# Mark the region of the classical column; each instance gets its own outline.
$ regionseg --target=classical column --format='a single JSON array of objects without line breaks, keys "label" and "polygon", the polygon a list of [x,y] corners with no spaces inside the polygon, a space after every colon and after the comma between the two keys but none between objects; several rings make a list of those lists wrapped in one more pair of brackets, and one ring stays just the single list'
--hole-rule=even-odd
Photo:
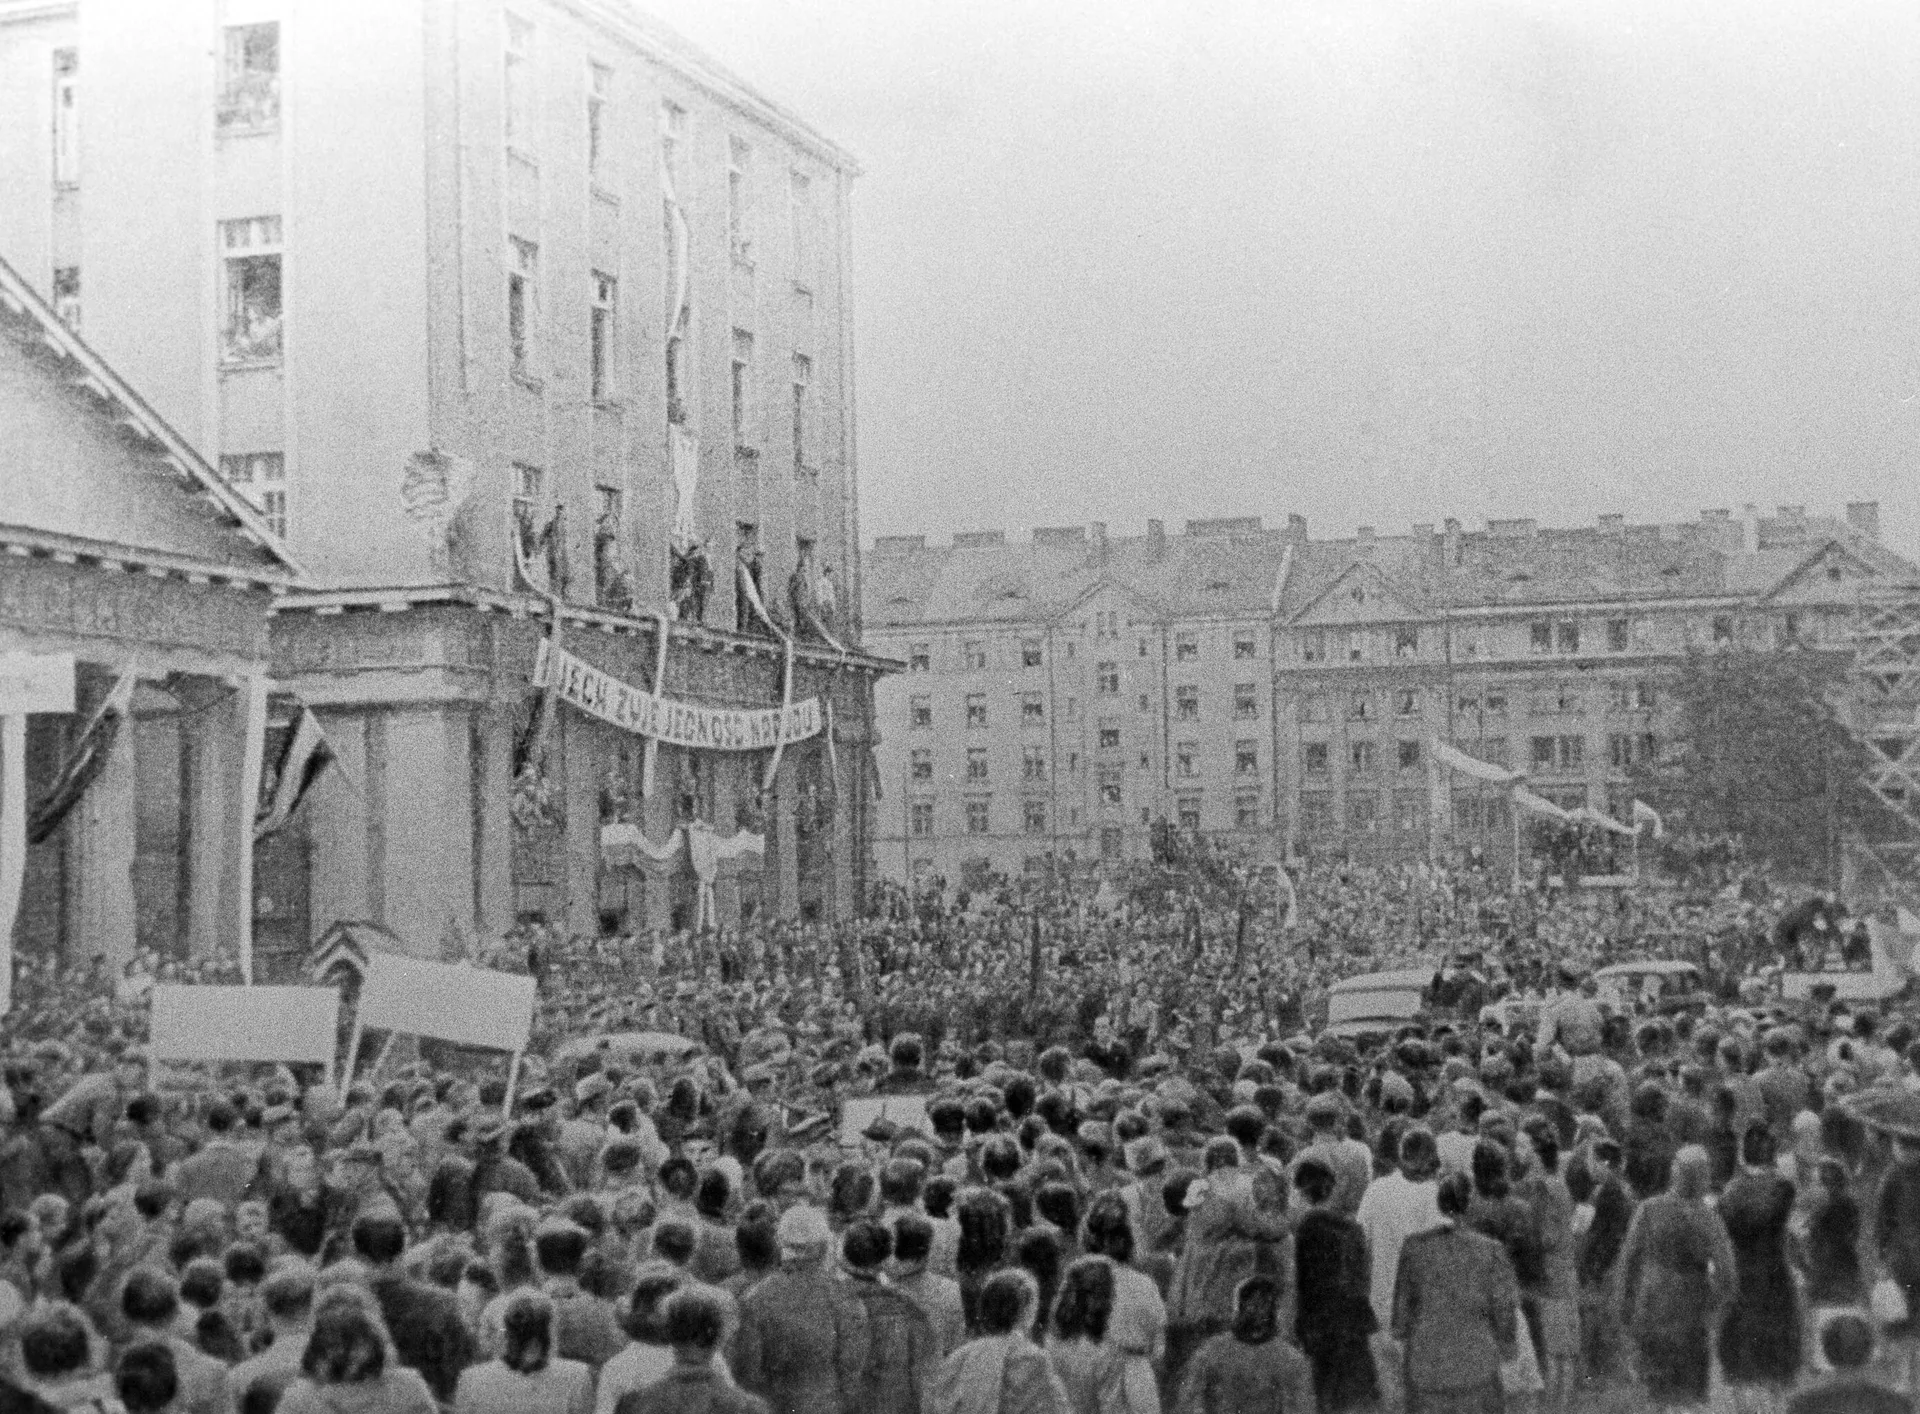
[{"label": "classical column", "polygon": [[797,793],[794,757],[789,753],[784,755],[768,800],[767,886],[772,896],[766,901],[776,917],[795,919],[799,912],[798,851],[793,802]]},{"label": "classical column", "polygon": [[[73,867],[73,923],[67,961],[81,963],[103,954],[110,969],[116,972],[136,953],[136,926],[133,872],[136,848],[136,732],[131,721],[123,721],[104,765],[69,816]],[[84,724],[91,717],[84,712],[79,720]]]},{"label": "classical column", "polygon": [[[640,820],[649,843],[660,845],[670,837],[675,826],[675,794],[678,788],[679,761],[676,748],[661,746],[657,750],[652,794],[641,803]],[[684,848],[674,859],[660,865],[649,863],[642,870],[644,882],[643,925],[647,930],[670,930],[672,923],[673,879],[686,866]]]},{"label": "classical column", "polygon": [[451,925],[470,937],[473,930],[473,848],[469,718],[464,704],[382,710],[384,729],[382,789],[374,799],[380,847],[375,865],[384,894],[384,920],[414,956],[436,958]]},{"label": "classical column", "polygon": [[303,806],[310,844],[309,919],[315,939],[337,921],[374,919],[376,912],[370,895],[368,714],[357,711],[319,711],[315,712],[335,754],[336,766],[322,773]]},{"label": "classical column", "polygon": [[565,831],[565,881],[564,900],[566,927],[570,933],[591,937],[598,935],[599,799],[603,768],[600,734],[610,729],[576,711],[554,704],[553,709],[561,714],[554,726],[560,754],[559,777],[564,789]]},{"label": "classical column", "polygon": [[515,904],[512,875],[511,758],[515,716],[511,707],[483,704],[473,708],[470,725],[472,760],[472,795],[471,812],[475,833],[475,900],[476,926],[487,936],[505,933],[515,923]]}]

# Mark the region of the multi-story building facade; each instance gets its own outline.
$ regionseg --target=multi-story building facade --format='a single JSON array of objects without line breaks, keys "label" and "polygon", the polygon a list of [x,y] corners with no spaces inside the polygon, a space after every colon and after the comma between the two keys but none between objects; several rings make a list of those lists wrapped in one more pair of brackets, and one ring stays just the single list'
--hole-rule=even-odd
[{"label": "multi-story building facade", "polygon": [[1382,860],[1415,858],[1473,847],[1507,858],[1513,837],[1508,790],[1438,766],[1436,742],[1525,775],[1530,790],[1564,808],[1588,806],[1626,818],[1632,773],[1653,760],[1672,731],[1671,676],[1691,648],[1785,643],[1844,650],[1861,595],[1918,572],[1879,543],[1876,506],[1858,502],[1841,521],[1783,507],[1775,517],[1707,511],[1695,524],[1631,526],[1611,515],[1592,528],[1542,529],[1530,520],[1414,527],[1409,535],[1313,540],[1297,516],[1283,532],[1251,520],[1189,523],[1185,536],[1129,539],[1044,530],[1020,546],[993,532],[960,536],[947,548],[908,536],[878,541],[869,564],[868,621],[876,643],[911,667],[879,695],[881,780],[897,793],[875,831],[878,862],[889,873],[1013,869],[1054,849],[1121,857],[1144,851],[1155,818],[1284,850]]},{"label": "multi-story building facade", "polygon": [[[722,880],[721,910],[846,911],[859,894],[872,659],[860,654],[847,206],[856,165],[839,147],[621,0],[79,0],[0,3],[0,251],[258,507],[307,569],[312,590],[289,596],[274,616],[275,690],[318,711],[343,767],[275,858],[262,857],[262,928],[296,947],[335,918],[380,918],[425,950],[450,927],[487,933],[534,915],[572,928],[664,926],[692,905],[687,863],[608,868],[597,846],[602,823],[638,823],[657,841],[686,818],[766,830],[765,868]],[[781,701],[784,646],[736,592],[736,564],[750,568],[783,632],[796,593],[831,629],[796,650],[793,695],[829,700],[835,741],[796,743],[764,792],[765,754],[660,750],[651,798],[638,799],[640,740],[569,710],[555,722],[540,790],[515,789],[514,739],[527,719],[528,674],[553,595],[568,649],[622,680],[710,706],[765,707]]]},{"label": "multi-story building facade", "polygon": [[1000,532],[964,534],[937,548],[918,536],[880,539],[868,561],[866,624],[875,650],[908,663],[907,673],[882,682],[875,700],[882,741],[876,758],[885,796],[874,831],[877,866],[892,877],[934,871],[954,880],[981,864],[1008,873],[1052,852],[1130,858],[1146,852],[1155,820],[1258,838],[1274,829],[1272,604],[1291,542],[1252,519],[1188,522],[1185,534],[1169,536],[1156,521],[1144,537],[1109,537],[1104,526],[1038,529],[1026,544],[1008,543]]}]

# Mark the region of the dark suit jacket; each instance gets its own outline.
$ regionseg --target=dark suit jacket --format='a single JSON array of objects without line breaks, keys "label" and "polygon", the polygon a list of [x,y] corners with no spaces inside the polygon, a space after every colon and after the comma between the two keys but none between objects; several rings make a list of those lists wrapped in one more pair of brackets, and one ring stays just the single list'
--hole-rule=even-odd
[{"label": "dark suit jacket", "polygon": [[1502,1243],[1457,1225],[1411,1235],[1402,1246],[1393,1300],[1393,1334],[1406,1346],[1406,1383],[1419,1390],[1473,1389],[1497,1381],[1504,1358],[1515,1350],[1518,1283]]},{"label": "dark suit jacket", "polygon": [[372,1277],[371,1285],[393,1340],[400,1365],[417,1370],[441,1404],[451,1404],[460,1373],[474,1358],[474,1345],[453,1293],[388,1270]]}]

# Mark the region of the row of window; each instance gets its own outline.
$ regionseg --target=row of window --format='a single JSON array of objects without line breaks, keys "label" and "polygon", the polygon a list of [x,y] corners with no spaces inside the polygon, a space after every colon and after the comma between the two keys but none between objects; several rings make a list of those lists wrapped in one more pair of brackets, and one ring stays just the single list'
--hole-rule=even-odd
[{"label": "row of window", "polygon": [[[983,795],[966,797],[962,802],[962,822],[965,834],[980,836],[993,834],[992,797]],[[936,833],[936,804],[930,800],[917,800],[908,805],[908,833],[915,838],[932,838]],[[1233,802],[1234,829],[1260,829],[1265,823],[1258,793],[1235,794]],[[1030,836],[1049,834],[1049,814],[1046,800],[1030,798],[1021,800],[1021,832]],[[1203,799],[1196,795],[1176,796],[1175,813],[1180,828],[1194,832],[1202,829]],[[1115,857],[1120,851],[1120,830],[1110,826],[1102,828],[1102,853],[1107,857]],[[1142,824],[1147,823],[1152,811],[1142,810]]]},{"label": "row of window", "polygon": [[[1345,828],[1348,833],[1377,833],[1424,834],[1430,827],[1433,806],[1425,792],[1396,792],[1385,798],[1373,791],[1347,792]],[[1460,833],[1502,835],[1511,825],[1511,806],[1503,796],[1492,794],[1483,796],[1457,796],[1450,802],[1452,829]],[[1334,796],[1323,793],[1311,793],[1300,796],[1298,820],[1300,834],[1306,839],[1330,837],[1339,834]],[[1553,802],[1569,809],[1587,805],[1585,791],[1547,792]],[[1609,811],[1617,818],[1625,818],[1627,801],[1609,802]]]},{"label": "row of window", "polygon": [[[1419,718],[1423,710],[1423,694],[1419,689],[1403,688],[1380,694],[1369,691],[1356,691],[1342,698],[1346,720],[1363,722],[1377,720],[1384,714],[1403,719]],[[1587,692],[1571,684],[1558,684],[1527,693],[1526,706],[1529,716],[1581,715],[1586,711]],[[1465,689],[1454,696],[1455,715],[1472,719],[1503,718],[1509,714],[1511,694],[1506,688]],[[1608,712],[1651,712],[1657,707],[1656,685],[1646,680],[1621,680],[1606,685]],[[1298,720],[1309,723],[1330,721],[1333,701],[1328,693],[1305,693],[1299,697]]]},{"label": "row of window", "polygon": [[[1585,769],[1586,737],[1579,734],[1534,735],[1528,739],[1528,769],[1538,772],[1577,772]],[[1654,733],[1610,733],[1607,738],[1608,769],[1623,770],[1653,765],[1657,759],[1658,739]],[[1383,745],[1370,740],[1355,740],[1346,744],[1346,764],[1351,774],[1364,775],[1379,770]],[[1307,777],[1325,776],[1331,773],[1333,745],[1323,740],[1302,743],[1302,768]],[[1509,745],[1505,737],[1493,737],[1470,743],[1464,748],[1476,758],[1504,768],[1511,768]],[[1400,740],[1393,744],[1392,760],[1399,771],[1421,770],[1425,764],[1424,746],[1419,740]]]},{"label": "row of window", "polygon": [[[1257,720],[1260,714],[1257,683],[1235,684],[1233,691],[1232,715],[1234,720]],[[1174,691],[1174,719],[1182,721],[1199,721],[1201,716],[1200,689],[1194,685],[1180,685]],[[1022,726],[1043,726],[1046,719],[1045,695],[1037,690],[1017,694]],[[985,729],[990,725],[987,693],[966,694],[964,701],[965,724],[968,729]],[[934,709],[931,694],[913,694],[909,700],[909,725],[917,729],[931,729],[934,725]],[[1102,745],[1118,745],[1118,728],[1102,724]],[[1078,719],[1077,700],[1069,696],[1063,716],[1070,720]],[[1151,709],[1150,697],[1143,693],[1140,704],[1142,712]],[[1110,731],[1114,735],[1112,743],[1105,740]],[[1111,695],[1103,684],[1101,689],[1102,695]]]},{"label": "row of window", "polygon": [[[991,667],[1014,666],[1024,669],[1040,668],[1044,663],[1044,644],[1041,638],[1029,637],[1020,640],[1013,660],[1004,665],[993,662],[992,645],[988,640],[962,640],[962,662],[964,671],[985,671]],[[1181,631],[1175,634],[1174,657],[1177,662],[1197,661],[1200,657],[1201,641],[1198,632]],[[1240,630],[1233,633],[1231,651],[1234,660],[1251,660],[1258,658],[1257,635],[1254,630]],[[909,644],[908,663],[910,672],[931,672],[933,645],[929,642],[913,642]],[[1112,682],[1102,690],[1114,693],[1119,691],[1117,662],[1102,662],[1097,669],[1103,683]],[[1140,640],[1140,657],[1149,656],[1149,641]],[[1069,658],[1074,657],[1074,645],[1069,641],[1065,649]],[[1100,633],[1100,637],[1118,636],[1114,634]],[[1096,621],[1103,619],[1105,615],[1096,615]]]},{"label": "row of window", "polygon": [[[1173,759],[1175,776],[1195,779],[1201,775],[1202,749],[1198,742],[1182,741],[1175,744]],[[1257,777],[1260,771],[1258,742],[1244,739],[1234,742],[1232,774],[1241,777]],[[1046,781],[1049,776],[1047,756],[1043,748],[1031,746],[1024,749],[1021,765],[1021,779],[1031,782]],[[988,781],[990,774],[990,758],[987,748],[968,748],[965,760],[965,780],[971,783]],[[930,783],[934,778],[934,755],[931,748],[917,748],[910,753],[909,765],[910,780]],[[1104,762],[1098,768],[1100,781],[1119,784],[1121,767]],[[1078,772],[1078,754],[1069,756],[1069,773]],[[1151,769],[1151,756],[1142,754],[1141,769]],[[1117,735],[1112,745],[1118,746]]]}]

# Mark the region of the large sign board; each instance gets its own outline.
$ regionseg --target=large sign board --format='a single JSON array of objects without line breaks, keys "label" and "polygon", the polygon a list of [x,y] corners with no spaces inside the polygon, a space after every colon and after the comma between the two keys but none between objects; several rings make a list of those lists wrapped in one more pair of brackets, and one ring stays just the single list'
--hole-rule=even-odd
[{"label": "large sign board", "polygon": [[427,961],[374,952],[368,956],[356,1024],[362,1028],[383,1029],[470,1046],[520,1053],[525,1047],[530,1030],[536,985],[533,977]]},{"label": "large sign board", "polygon": [[157,1061],[306,1062],[332,1066],[335,1057],[340,1003],[338,990],[330,987],[155,984],[150,990],[150,1055]]},{"label": "large sign board", "polygon": [[533,674],[534,685],[543,685],[580,710],[629,731],[678,747],[733,751],[754,751],[808,739],[821,732],[822,716],[819,698],[808,698],[784,707],[761,709],[733,709],[692,704],[657,695],[621,681],[560,648],[553,648],[543,640]]},{"label": "large sign board", "polygon": [[69,714],[75,711],[75,656],[70,653],[42,654],[18,653],[0,653],[0,716],[31,713]]}]

